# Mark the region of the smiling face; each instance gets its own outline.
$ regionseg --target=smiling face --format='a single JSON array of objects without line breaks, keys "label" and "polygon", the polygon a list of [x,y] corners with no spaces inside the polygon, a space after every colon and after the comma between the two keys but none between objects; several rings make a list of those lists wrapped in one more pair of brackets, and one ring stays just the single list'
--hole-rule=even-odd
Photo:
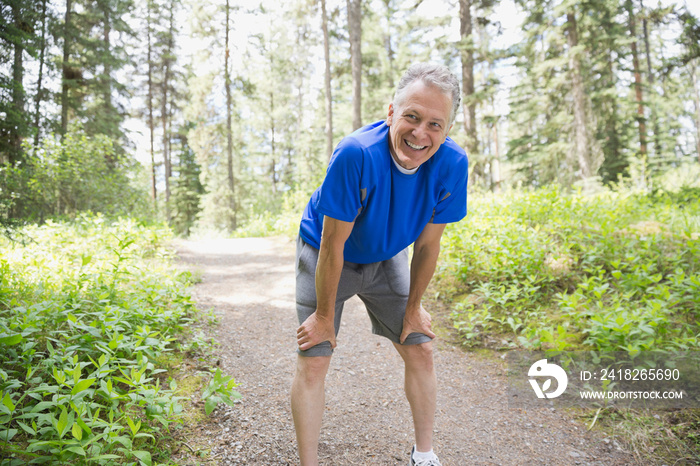
[{"label": "smiling face", "polygon": [[451,127],[450,118],[452,107],[451,97],[442,92],[439,88],[428,85],[419,80],[412,83],[405,88],[402,101],[394,108],[394,104],[390,105],[386,123],[390,127],[389,134],[390,153],[399,165],[407,169],[416,168],[433,156],[445,140]]}]

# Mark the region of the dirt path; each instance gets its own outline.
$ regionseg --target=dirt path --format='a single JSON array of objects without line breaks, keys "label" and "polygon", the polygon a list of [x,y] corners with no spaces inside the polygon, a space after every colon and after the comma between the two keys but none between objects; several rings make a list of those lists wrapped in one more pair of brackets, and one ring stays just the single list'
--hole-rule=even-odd
[{"label": "dirt path", "polygon": [[[295,363],[294,244],[285,238],[254,238],[179,242],[176,247],[181,261],[188,268],[201,271],[202,280],[192,292],[200,308],[214,310],[221,322],[214,335],[220,344],[219,353],[223,371],[236,377],[243,400],[234,407],[218,409],[212,416],[206,437],[218,464],[298,464],[288,393]],[[434,448],[445,466],[488,465],[635,465],[631,455],[620,450],[615,441],[587,432],[584,425],[571,419],[564,413],[548,410],[528,411],[508,408],[504,371],[502,365],[452,347],[444,342],[438,344],[435,357],[439,380],[438,407]],[[320,454],[323,465],[405,465],[413,442],[412,425],[408,404],[403,393],[403,372],[401,359],[388,341],[371,334],[369,321],[358,298],[348,302],[326,385],[327,405],[321,439]]]}]

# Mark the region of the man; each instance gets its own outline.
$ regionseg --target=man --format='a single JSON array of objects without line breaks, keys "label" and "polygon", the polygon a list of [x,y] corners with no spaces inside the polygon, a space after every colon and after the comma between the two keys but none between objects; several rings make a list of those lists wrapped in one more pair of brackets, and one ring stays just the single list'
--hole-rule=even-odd
[{"label": "man", "polygon": [[[438,457],[431,451],[437,383],[433,364],[431,318],[420,302],[434,272],[445,224],[461,220],[466,214],[467,156],[448,136],[461,101],[458,81],[446,67],[432,64],[417,64],[410,67],[400,81],[386,120],[361,128],[342,140],[333,154],[323,184],[312,196],[303,215],[297,247],[297,310],[300,326],[297,331],[298,359],[291,394],[293,415],[302,466],[318,464],[317,452],[324,405],[324,382],[336,340],[344,301],[357,294],[365,304],[375,333],[391,340],[405,363],[405,390],[412,412],[416,439],[409,465],[439,466]],[[407,246],[414,243],[414,252],[409,271]]]}]

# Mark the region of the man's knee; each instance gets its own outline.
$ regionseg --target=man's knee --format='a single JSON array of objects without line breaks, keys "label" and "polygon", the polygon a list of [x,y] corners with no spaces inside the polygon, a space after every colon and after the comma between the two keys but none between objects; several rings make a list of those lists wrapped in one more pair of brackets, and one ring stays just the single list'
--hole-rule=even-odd
[{"label": "man's knee", "polygon": [[298,356],[297,360],[296,377],[305,384],[312,384],[323,383],[329,366],[331,357],[329,356],[320,356],[314,357]]},{"label": "man's knee", "polygon": [[404,360],[405,364],[413,367],[425,369],[432,369],[433,365],[433,346],[432,341],[422,343],[413,345],[395,345]]}]

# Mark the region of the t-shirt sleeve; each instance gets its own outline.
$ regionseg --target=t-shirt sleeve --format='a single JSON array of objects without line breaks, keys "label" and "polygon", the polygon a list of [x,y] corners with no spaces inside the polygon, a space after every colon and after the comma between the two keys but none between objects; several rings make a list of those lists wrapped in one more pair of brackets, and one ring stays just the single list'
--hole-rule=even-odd
[{"label": "t-shirt sleeve", "polygon": [[317,211],[326,216],[348,222],[354,221],[361,207],[360,192],[362,157],[362,150],[357,142],[351,138],[345,138],[336,148],[329,164],[326,175],[320,189]]},{"label": "t-shirt sleeve", "polygon": [[468,161],[466,156],[459,160],[453,170],[450,170],[450,179],[452,187],[448,195],[439,201],[435,209],[431,223],[436,224],[441,224],[457,222],[464,218],[467,212],[467,191],[468,169]]}]

